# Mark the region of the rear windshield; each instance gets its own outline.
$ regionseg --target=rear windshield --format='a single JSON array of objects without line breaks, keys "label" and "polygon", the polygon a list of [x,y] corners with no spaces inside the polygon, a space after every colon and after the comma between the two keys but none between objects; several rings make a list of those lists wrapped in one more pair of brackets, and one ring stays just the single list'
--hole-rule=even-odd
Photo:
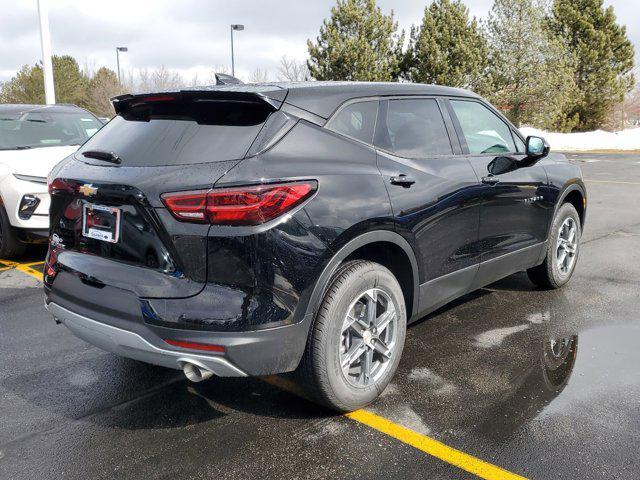
[{"label": "rear windshield", "polygon": [[102,127],[102,123],[98,119],[87,113],[39,112],[29,112],[27,113],[0,113],[0,149],[7,150],[54,146],[81,145]]},{"label": "rear windshield", "polygon": [[122,166],[161,166],[204,163],[239,159],[243,158],[260,131],[272,110],[261,104],[246,102],[233,102],[199,101],[186,103],[172,102],[160,104],[142,104],[116,116],[95,136],[80,149],[77,155],[79,159],[93,163],[98,161],[85,158],[81,154],[86,151],[105,151],[115,153],[121,160]]}]

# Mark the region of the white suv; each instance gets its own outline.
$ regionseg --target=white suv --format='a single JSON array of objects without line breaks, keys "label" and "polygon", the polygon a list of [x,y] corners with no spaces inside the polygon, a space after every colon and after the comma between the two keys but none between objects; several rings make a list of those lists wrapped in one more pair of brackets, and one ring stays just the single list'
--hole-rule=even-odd
[{"label": "white suv", "polygon": [[97,117],[85,110],[72,105],[22,105],[2,104],[0,108],[0,258],[10,258],[21,254],[26,244],[47,240],[49,225],[49,196],[47,190],[47,175],[56,164],[72,153],[104,125]]}]

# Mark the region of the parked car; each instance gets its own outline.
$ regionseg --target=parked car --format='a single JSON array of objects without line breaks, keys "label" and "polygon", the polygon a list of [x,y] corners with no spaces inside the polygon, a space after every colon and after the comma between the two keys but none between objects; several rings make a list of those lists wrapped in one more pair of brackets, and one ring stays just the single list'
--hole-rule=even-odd
[{"label": "parked car", "polygon": [[49,200],[46,177],[55,165],[73,152],[103,125],[92,113],[72,105],[43,105],[1,104],[0,109],[0,258],[11,258],[21,254],[28,242],[47,242],[49,223]]},{"label": "parked car", "polygon": [[44,278],[47,307],[54,317],[79,337],[103,349],[149,363],[182,370],[191,381],[218,376],[264,375],[294,371],[314,400],[342,412],[358,408],[374,400],[386,387],[400,362],[407,325],[457,297],[518,271],[527,270],[533,283],[550,289],[568,282],[575,268],[586,209],[586,193],[580,170],[561,155],[552,154],[542,137],[523,138],[515,127],[482,98],[466,90],[416,84],[311,82],[295,84],[240,85],[115,97],[116,117],[52,172],[50,179],[52,232]]}]

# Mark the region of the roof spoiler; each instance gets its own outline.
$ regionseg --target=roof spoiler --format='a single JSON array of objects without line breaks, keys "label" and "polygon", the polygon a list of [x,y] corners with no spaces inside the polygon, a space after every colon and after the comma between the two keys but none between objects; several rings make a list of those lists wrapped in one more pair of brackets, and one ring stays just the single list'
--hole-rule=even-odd
[{"label": "roof spoiler", "polygon": [[126,94],[110,98],[117,115],[126,112],[132,108],[146,103],[167,102],[171,102],[175,101],[182,102],[215,101],[222,101],[252,103],[261,103],[266,105],[274,111],[279,109],[283,102],[288,91],[284,89],[260,92],[256,91],[246,91],[231,89],[217,89],[215,87],[205,88],[198,89],[196,88],[176,91],[136,94]]},{"label": "roof spoiler", "polygon": [[239,79],[231,75],[226,74],[222,73],[215,73],[216,84],[219,85],[231,85],[242,84],[245,82],[243,82]]}]

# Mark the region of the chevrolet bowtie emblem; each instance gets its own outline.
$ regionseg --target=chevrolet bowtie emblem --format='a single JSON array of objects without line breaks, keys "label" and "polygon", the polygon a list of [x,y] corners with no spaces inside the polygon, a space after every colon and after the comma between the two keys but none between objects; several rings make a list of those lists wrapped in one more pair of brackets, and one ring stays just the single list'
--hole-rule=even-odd
[{"label": "chevrolet bowtie emblem", "polygon": [[78,190],[81,194],[88,197],[91,196],[95,195],[97,192],[98,188],[93,186],[92,184],[85,184],[81,186],[80,186]]}]

